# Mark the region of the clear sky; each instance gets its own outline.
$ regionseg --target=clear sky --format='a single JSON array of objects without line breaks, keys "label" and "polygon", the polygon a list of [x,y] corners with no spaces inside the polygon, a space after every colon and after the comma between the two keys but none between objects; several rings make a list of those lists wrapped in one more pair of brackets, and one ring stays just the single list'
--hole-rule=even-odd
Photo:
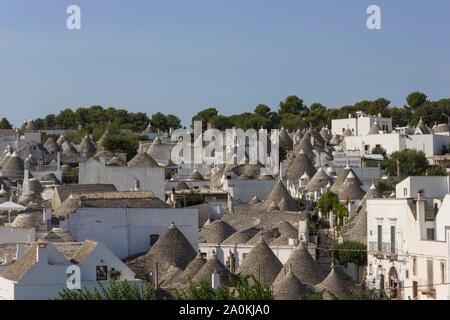
[{"label": "clear sky", "polygon": [[[223,115],[251,111],[260,102],[275,108],[280,100],[292,93],[302,97],[306,103],[320,102],[329,107],[336,107],[366,99],[385,97],[392,101],[392,105],[403,105],[407,94],[416,90],[424,91],[431,99],[450,97],[450,0],[417,1],[413,0],[160,0],[0,0],[0,117],[7,117],[16,124],[70,107],[97,105],[121,107],[133,111],[174,113],[187,123],[193,114],[208,106],[216,106]],[[82,31],[69,31],[66,27],[66,8],[72,4],[80,5],[82,13]],[[369,31],[366,26],[366,10],[369,4],[378,4],[382,11],[382,30]]]}]

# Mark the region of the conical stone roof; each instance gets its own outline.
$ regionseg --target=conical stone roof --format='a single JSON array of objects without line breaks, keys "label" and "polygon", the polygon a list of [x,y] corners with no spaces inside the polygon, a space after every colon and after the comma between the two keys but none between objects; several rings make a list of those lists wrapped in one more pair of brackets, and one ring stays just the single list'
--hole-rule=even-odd
[{"label": "conical stone roof", "polygon": [[244,244],[246,243],[256,235],[259,231],[259,229],[253,227],[242,231],[238,231],[223,241],[222,244]]},{"label": "conical stone roof", "polygon": [[163,279],[171,266],[183,269],[196,257],[197,253],[181,231],[172,223],[166,231],[160,237],[147,253],[127,263],[128,266],[135,272],[137,277],[144,280],[151,279],[150,273],[155,276],[156,273],[156,263],[158,268],[159,279]]},{"label": "conical stone roof", "polygon": [[188,178],[188,180],[199,181],[203,181],[204,179],[204,177],[199,173],[197,169],[194,169],[193,171]]},{"label": "conical stone roof", "polygon": [[247,277],[253,277],[261,283],[267,287],[270,287],[277,276],[281,270],[283,266],[279,259],[276,256],[264,240],[262,237],[259,241],[248,254],[243,262],[238,269],[237,272],[239,275]]},{"label": "conical stone roof", "polygon": [[286,173],[287,177],[293,181],[297,181],[301,178],[304,173],[307,173],[311,177],[315,176],[316,170],[313,164],[308,156],[304,152],[302,148],[299,153],[296,155],[288,166]]},{"label": "conical stone roof", "polygon": [[320,268],[316,263],[308,251],[305,244],[299,244],[283,267],[282,271],[280,273],[275,280],[275,284],[282,280],[287,273],[290,268],[297,278],[303,283],[310,286],[313,286],[321,282],[323,278]]},{"label": "conical stone roof", "polygon": [[331,140],[332,136],[328,129],[324,127],[323,127],[320,132],[320,134],[324,140],[324,141],[328,141],[327,142]]},{"label": "conical stone roof", "polygon": [[300,281],[290,269],[287,274],[279,281],[274,285],[273,290],[273,296],[275,300],[303,300],[312,293],[311,289]]},{"label": "conical stone roof", "polygon": [[299,209],[295,201],[289,193],[280,179],[278,181],[269,195],[266,200],[267,205],[268,203],[267,209],[272,203],[279,204],[284,200],[285,202],[285,206],[288,210],[285,211],[298,211]]},{"label": "conical stone roof", "polygon": [[356,180],[360,186],[362,183],[352,170],[350,166],[347,166],[344,170],[343,169],[335,180],[329,191],[334,193],[337,194],[338,194],[342,186],[351,171],[356,178]]},{"label": "conical stone roof", "polygon": [[206,243],[219,244],[232,235],[237,231],[227,223],[221,220],[216,220],[210,224],[203,227],[200,231],[198,235],[198,243]]},{"label": "conical stone roof", "polygon": [[311,179],[306,186],[306,190],[309,192],[321,191],[321,188],[325,188],[331,180],[331,178],[327,175],[323,169],[324,168],[319,168],[315,175]]},{"label": "conical stone roof", "polygon": [[341,200],[345,199],[354,200],[361,200],[364,198],[365,194],[364,190],[362,189],[357,180],[355,175],[351,171],[348,175],[339,192],[338,195]]},{"label": "conical stone roof", "polygon": [[96,154],[96,147],[92,140],[90,135],[88,135],[84,137],[79,146],[78,151],[81,156],[85,159],[88,159],[92,157]]},{"label": "conical stone roof", "polygon": [[140,152],[128,162],[128,167],[151,167],[155,168],[159,166],[155,160],[150,156],[146,153]]},{"label": "conical stone roof", "polygon": [[336,271],[334,266],[331,271],[325,279],[319,284],[315,286],[315,291],[322,293],[331,293],[333,296],[338,297],[345,295],[347,296],[353,294],[355,287],[352,283],[351,279],[347,276],[341,272]]},{"label": "conical stone roof", "polygon": [[229,287],[233,285],[233,276],[230,272],[222,263],[217,257],[214,252],[208,259],[207,261],[194,277],[193,276],[192,282],[197,284],[203,281],[206,281],[211,284],[212,280],[212,275],[214,272],[220,274],[220,282],[221,286],[229,286]]},{"label": "conical stone roof", "polygon": [[183,181],[179,181],[175,184],[174,189],[177,191],[188,190],[190,189],[186,182]]},{"label": "conical stone roof", "polygon": [[181,284],[186,284],[194,278],[196,274],[200,271],[207,261],[202,255],[199,251],[195,259],[191,261],[181,275],[178,282]]},{"label": "conical stone roof", "polygon": [[49,137],[45,143],[44,142],[44,147],[50,154],[54,154],[61,150],[61,147],[56,141],[53,137]]},{"label": "conical stone roof", "polygon": [[18,180],[23,179],[24,175],[24,169],[25,171],[24,163],[17,153],[15,151],[9,158],[6,162],[2,168],[2,174],[12,180]]},{"label": "conical stone roof", "polygon": [[110,136],[109,130],[106,130],[104,133],[97,142],[97,150],[104,150],[104,142],[111,137]]}]

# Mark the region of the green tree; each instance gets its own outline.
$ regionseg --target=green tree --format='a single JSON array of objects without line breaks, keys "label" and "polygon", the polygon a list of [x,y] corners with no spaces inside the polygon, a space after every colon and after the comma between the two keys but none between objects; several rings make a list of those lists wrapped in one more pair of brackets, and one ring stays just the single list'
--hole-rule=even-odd
[{"label": "green tree", "polygon": [[176,289],[173,297],[177,300],[250,300],[254,301],[261,300],[272,300],[273,298],[271,290],[260,283],[255,277],[251,277],[250,279],[242,277],[238,277],[238,279],[233,282],[233,287],[236,289],[234,295],[226,288],[213,289],[208,281],[205,280],[195,284],[190,281],[185,289]]},{"label": "green tree", "polygon": [[414,92],[410,94],[409,94],[406,99],[408,106],[411,110],[415,110],[422,105],[427,101],[427,97],[424,93],[418,92]]},{"label": "green tree", "polygon": [[158,129],[162,131],[166,131],[168,127],[168,120],[166,116],[162,113],[160,112],[156,112],[158,113],[153,114],[150,120],[151,125],[156,129]]},{"label": "green tree", "polygon": [[298,96],[292,95],[294,96],[288,96],[285,100],[280,102],[279,105],[279,112],[280,114],[287,113],[299,114],[304,111],[306,110],[306,108],[302,99],[301,100]]},{"label": "green tree", "polygon": [[213,289],[208,281],[204,280],[198,284],[194,284],[190,280],[186,288],[182,289],[174,289],[174,300],[189,300],[193,301],[198,300],[208,301],[219,300],[232,300],[231,294],[229,290],[225,288]]},{"label": "green tree", "polygon": [[448,175],[446,170],[443,166],[439,165],[433,165],[428,169],[427,174],[429,176],[446,176]]},{"label": "green tree", "polygon": [[181,128],[181,120],[176,116],[172,114],[168,114],[167,117],[167,123],[168,127],[173,129],[174,130]]},{"label": "green tree", "polygon": [[397,163],[399,163],[400,171],[400,177],[416,176],[420,176],[425,174],[428,167],[428,162],[424,152],[413,149],[408,149],[392,153],[387,162],[386,170],[389,175],[393,176],[397,176]]},{"label": "green tree", "polygon": [[281,114],[278,126],[279,128],[283,127],[288,130],[290,130],[290,131],[299,129],[301,130],[307,127],[307,123],[304,120],[302,116],[289,113]]},{"label": "green tree", "polygon": [[305,121],[315,127],[318,128],[324,127],[328,123],[327,118],[327,113],[326,115],[327,108],[321,104],[319,103],[314,103],[309,107],[309,111],[305,117]]},{"label": "green tree", "polygon": [[254,113],[262,117],[268,117],[271,111],[270,107],[264,104],[260,104],[258,105],[257,105],[254,111]]},{"label": "green tree", "polygon": [[132,159],[136,155],[139,146],[140,136],[133,134],[114,134],[105,140],[104,145],[105,149],[114,153],[127,153],[127,159]]},{"label": "green tree", "polygon": [[334,248],[335,252],[335,258],[342,264],[353,263],[359,266],[365,266],[367,263],[367,246],[364,244],[357,241],[344,241],[343,243],[339,244]]},{"label": "green tree", "polygon": [[13,127],[11,123],[9,122],[7,118],[2,118],[0,122],[0,129],[13,129]]},{"label": "green tree", "polygon": [[337,195],[329,191],[320,197],[320,198],[316,203],[314,211],[317,215],[319,211],[327,218],[332,210],[335,218],[335,226],[338,232],[344,224],[345,218],[348,217],[348,211],[345,205],[339,201],[339,199]]},{"label": "green tree", "polygon": [[106,287],[103,283],[98,283],[98,287],[90,291],[85,288],[78,290],[70,290],[65,288],[59,292],[59,297],[55,300],[155,300],[155,291],[153,287],[146,282],[144,283],[142,287],[127,281],[120,281],[112,280],[107,283]]},{"label": "green tree", "polygon": [[202,124],[203,130],[206,130],[208,122],[210,121],[210,119],[214,117],[219,115],[219,114],[216,108],[212,107],[208,108],[207,108],[199,112],[192,118],[192,122],[197,121],[202,121]]}]

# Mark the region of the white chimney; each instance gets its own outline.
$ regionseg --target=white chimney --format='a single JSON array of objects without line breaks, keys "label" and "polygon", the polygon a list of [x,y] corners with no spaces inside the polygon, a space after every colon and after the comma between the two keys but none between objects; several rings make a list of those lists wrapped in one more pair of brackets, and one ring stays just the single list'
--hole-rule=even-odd
[{"label": "white chimney", "polygon": [[219,272],[218,274],[216,270],[213,271],[211,278],[212,288],[216,290],[220,288],[220,277]]},{"label": "white chimney", "polygon": [[28,165],[25,165],[24,175],[24,179],[23,183],[22,192],[23,195],[30,195],[29,178],[29,170]]},{"label": "white chimney", "polygon": [[42,243],[38,243],[37,247],[36,248],[36,260],[39,264],[40,263],[48,264],[48,248],[47,244]]},{"label": "white chimney", "polygon": [[23,256],[24,254],[25,248],[25,244],[23,243],[17,243],[16,254],[16,260],[17,260]]},{"label": "white chimney", "polygon": [[61,170],[61,154],[59,150],[57,153],[57,169],[58,171]]}]

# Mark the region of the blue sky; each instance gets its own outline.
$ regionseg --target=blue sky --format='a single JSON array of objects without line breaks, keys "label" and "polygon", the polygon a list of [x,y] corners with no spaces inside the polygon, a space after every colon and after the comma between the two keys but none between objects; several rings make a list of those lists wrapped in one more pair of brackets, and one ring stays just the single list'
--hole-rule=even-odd
[{"label": "blue sky", "polygon": [[[95,105],[122,107],[134,111],[174,113],[187,123],[193,114],[208,106],[216,106],[223,115],[250,111],[260,102],[275,108],[280,100],[292,93],[302,97],[306,103],[320,102],[329,107],[337,107],[364,99],[374,99],[382,96],[391,100],[393,105],[403,105],[407,94],[416,90],[424,91],[431,99],[450,97],[450,0],[421,1],[413,0],[314,0],[175,0],[70,0],[0,0],[0,117],[6,116],[17,125],[25,120],[59,112],[62,108]],[[66,30],[66,7],[72,4],[80,5],[82,12],[82,31]],[[366,28],[366,10],[369,4],[378,4],[382,11],[382,30],[371,31]]]}]

